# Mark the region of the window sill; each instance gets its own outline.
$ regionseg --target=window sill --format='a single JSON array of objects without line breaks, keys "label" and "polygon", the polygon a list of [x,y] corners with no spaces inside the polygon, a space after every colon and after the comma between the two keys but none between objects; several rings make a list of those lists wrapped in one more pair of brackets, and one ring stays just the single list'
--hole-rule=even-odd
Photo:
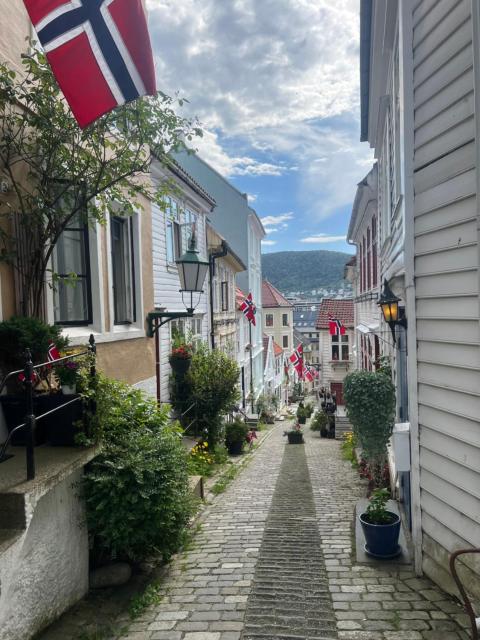
[{"label": "window sill", "polygon": [[97,344],[114,342],[124,340],[145,338],[145,329],[134,326],[126,326],[120,325],[115,327],[112,332],[101,333],[95,330],[92,326],[88,327],[69,327],[62,330],[63,335],[68,337],[72,346],[76,346],[85,344],[92,333]]}]

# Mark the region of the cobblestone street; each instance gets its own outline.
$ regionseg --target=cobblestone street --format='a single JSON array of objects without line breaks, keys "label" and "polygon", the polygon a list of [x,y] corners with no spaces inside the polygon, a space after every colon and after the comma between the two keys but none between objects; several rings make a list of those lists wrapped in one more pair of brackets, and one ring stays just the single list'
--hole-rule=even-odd
[{"label": "cobblestone street", "polygon": [[[352,526],[354,505],[363,492],[357,473],[341,459],[339,443],[321,439],[306,428],[306,446],[285,446],[284,424],[277,424],[248,465],[226,490],[202,513],[201,526],[191,549],[176,557],[162,586],[162,600],[132,623],[126,614],[115,620],[116,639],[140,640],[321,640],[335,638],[348,640],[468,640],[460,624],[464,619],[460,607],[426,579],[417,579],[408,566],[383,566],[379,568],[355,564],[352,560]],[[43,635],[41,640],[96,637],[80,634],[88,629],[89,620],[83,620],[77,636],[63,631],[61,625]]]}]

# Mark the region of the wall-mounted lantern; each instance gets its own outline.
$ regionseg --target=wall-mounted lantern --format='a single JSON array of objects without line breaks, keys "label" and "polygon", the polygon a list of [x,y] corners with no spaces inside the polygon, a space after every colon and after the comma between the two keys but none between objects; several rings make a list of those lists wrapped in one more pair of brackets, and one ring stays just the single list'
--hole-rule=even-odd
[{"label": "wall-mounted lantern", "polygon": [[390,327],[394,342],[396,342],[395,329],[396,325],[407,328],[407,320],[405,316],[405,310],[403,307],[399,307],[400,298],[395,295],[389,286],[387,279],[384,279],[384,285],[383,290],[378,300],[378,304],[381,308],[384,320]]}]

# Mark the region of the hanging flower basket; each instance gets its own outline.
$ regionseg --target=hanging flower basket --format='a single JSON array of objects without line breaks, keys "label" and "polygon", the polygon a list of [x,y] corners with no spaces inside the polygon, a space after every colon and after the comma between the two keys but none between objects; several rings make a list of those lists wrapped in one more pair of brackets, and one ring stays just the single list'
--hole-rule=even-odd
[{"label": "hanging flower basket", "polygon": [[191,363],[191,357],[186,357],[182,358],[171,355],[169,359],[169,362],[173,372],[177,375],[185,375],[190,367]]}]

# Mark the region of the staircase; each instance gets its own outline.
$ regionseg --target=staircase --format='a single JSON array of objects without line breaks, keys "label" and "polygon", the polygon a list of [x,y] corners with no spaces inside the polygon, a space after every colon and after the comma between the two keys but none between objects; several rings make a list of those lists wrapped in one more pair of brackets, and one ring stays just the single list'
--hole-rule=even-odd
[{"label": "staircase", "polygon": [[350,432],[353,430],[352,426],[348,419],[345,415],[337,415],[335,418],[335,439],[339,440],[343,439],[345,433]]}]

